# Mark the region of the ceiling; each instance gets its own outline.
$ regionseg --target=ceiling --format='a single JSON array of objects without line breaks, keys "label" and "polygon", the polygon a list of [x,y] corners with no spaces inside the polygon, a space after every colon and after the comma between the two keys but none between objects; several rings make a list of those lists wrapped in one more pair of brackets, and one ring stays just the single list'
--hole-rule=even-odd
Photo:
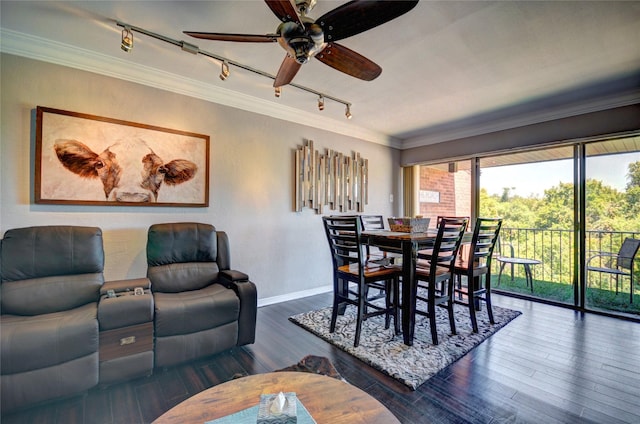
[{"label": "ceiling", "polygon": [[[640,102],[640,1],[613,2],[579,1],[421,1],[412,11],[390,22],[339,42],[377,63],[384,70],[378,78],[367,83],[339,72],[314,59],[303,66],[293,82],[352,103],[353,120],[344,119],[344,106],[327,100],[324,112],[317,109],[317,95],[286,86],[280,98],[275,98],[271,80],[232,66],[229,79],[220,81],[220,61],[182,51],[179,47],[141,34],[134,34],[134,47],[129,54],[120,49],[121,28],[116,25],[118,21],[197,45],[200,49],[275,75],[286,53],[277,43],[237,43],[195,39],[182,34],[183,30],[259,34],[274,33],[279,21],[263,1],[1,1],[2,51],[84,69],[147,84],[319,127],[400,148],[414,147],[572,115]],[[309,14],[314,19],[344,3],[344,1],[321,0]]]}]

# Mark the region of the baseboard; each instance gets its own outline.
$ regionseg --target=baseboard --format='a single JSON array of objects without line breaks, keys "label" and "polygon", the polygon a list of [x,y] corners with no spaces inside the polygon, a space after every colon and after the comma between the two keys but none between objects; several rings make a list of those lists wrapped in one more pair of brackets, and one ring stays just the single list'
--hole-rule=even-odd
[{"label": "baseboard", "polygon": [[278,296],[275,296],[258,300],[258,307],[261,307],[279,303],[302,298],[324,293],[331,292],[333,289],[332,285],[327,285],[312,289],[300,291]]}]

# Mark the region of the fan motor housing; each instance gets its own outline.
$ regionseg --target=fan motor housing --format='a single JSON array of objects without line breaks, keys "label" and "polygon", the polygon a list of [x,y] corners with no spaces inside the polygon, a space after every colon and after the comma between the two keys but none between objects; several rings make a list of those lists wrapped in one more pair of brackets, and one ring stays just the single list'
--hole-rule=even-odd
[{"label": "fan motor housing", "polygon": [[324,41],[324,33],[320,25],[314,23],[310,23],[303,29],[296,22],[283,22],[278,26],[277,33],[281,36],[278,40],[279,43],[298,63],[303,64],[307,63],[309,59],[313,57],[324,49],[327,45]]}]

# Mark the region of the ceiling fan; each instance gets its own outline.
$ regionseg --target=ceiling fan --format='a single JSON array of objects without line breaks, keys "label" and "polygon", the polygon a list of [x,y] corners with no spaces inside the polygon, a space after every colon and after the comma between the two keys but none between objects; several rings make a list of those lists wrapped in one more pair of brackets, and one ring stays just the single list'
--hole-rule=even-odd
[{"label": "ceiling fan", "polygon": [[417,4],[419,0],[407,1],[351,1],[328,12],[316,20],[306,15],[315,5],[317,0],[295,0],[295,7],[290,0],[264,0],[268,7],[282,21],[274,34],[261,35],[183,31],[188,35],[196,38],[223,41],[248,42],[278,42],[287,52],[274,81],[274,87],[279,87],[290,83],[302,65],[308,62],[310,58],[315,57],[323,63],[339,71],[363,80],[370,81],[379,76],[382,70],[376,63],[336,42],[373,28],[407,13]]}]

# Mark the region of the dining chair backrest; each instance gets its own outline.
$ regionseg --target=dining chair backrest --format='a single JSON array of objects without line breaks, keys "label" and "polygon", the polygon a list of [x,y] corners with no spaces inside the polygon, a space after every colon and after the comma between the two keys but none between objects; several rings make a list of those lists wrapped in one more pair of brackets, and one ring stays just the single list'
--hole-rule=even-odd
[{"label": "dining chair backrest", "polygon": [[361,224],[364,231],[373,230],[384,230],[385,228],[383,215],[360,215]]},{"label": "dining chair backrest", "polygon": [[502,224],[502,219],[498,218],[477,218],[476,221],[468,254],[468,266],[477,268],[482,267],[490,267],[493,254],[499,235]]},{"label": "dining chair backrest", "polygon": [[468,224],[468,219],[464,217],[462,218],[449,218],[443,217],[438,226],[438,232],[435,240],[433,249],[429,258],[430,262],[430,273],[435,276],[437,267],[444,267],[451,268],[453,273],[454,262],[457,256],[465,230]]},{"label": "dining chair backrest", "polygon": [[617,267],[624,269],[632,269],[634,259],[640,247],[640,239],[626,238],[625,239],[618,253],[617,260]]},{"label": "dining chair backrest", "polygon": [[334,270],[346,264],[357,263],[360,265],[360,269],[364,269],[365,256],[362,249],[361,236],[361,223],[359,217],[355,216],[329,216],[323,218],[324,227],[331,252]]},{"label": "dining chair backrest", "polygon": [[461,218],[467,219],[467,225],[468,227],[469,217],[467,216],[459,216],[461,217],[455,216],[437,216],[436,225],[436,227],[437,229],[440,224],[440,223],[443,218],[452,219],[463,219]]}]

